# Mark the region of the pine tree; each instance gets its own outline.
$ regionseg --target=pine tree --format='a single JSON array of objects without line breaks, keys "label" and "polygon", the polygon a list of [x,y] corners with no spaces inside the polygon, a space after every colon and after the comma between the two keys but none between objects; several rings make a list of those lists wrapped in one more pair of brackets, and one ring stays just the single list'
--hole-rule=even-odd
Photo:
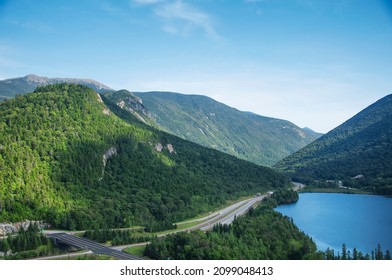
[{"label": "pine tree", "polygon": [[383,259],[387,260],[391,260],[392,259],[391,256],[391,252],[387,249],[386,251],[385,258]]},{"label": "pine tree", "polygon": [[354,248],[353,251],[353,260],[358,260],[358,252],[356,248]]},{"label": "pine tree", "polygon": [[345,243],[343,243],[342,248],[342,252],[341,259],[343,260],[347,260],[347,249]]},{"label": "pine tree", "polygon": [[8,242],[8,238],[4,238],[0,244],[0,251],[3,251],[5,254],[5,256],[10,249],[10,246]]}]

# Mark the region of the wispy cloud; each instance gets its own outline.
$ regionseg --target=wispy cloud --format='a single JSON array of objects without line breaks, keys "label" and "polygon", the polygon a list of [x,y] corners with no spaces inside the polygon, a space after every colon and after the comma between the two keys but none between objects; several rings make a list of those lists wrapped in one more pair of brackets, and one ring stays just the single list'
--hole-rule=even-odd
[{"label": "wispy cloud", "polygon": [[195,30],[201,30],[210,38],[215,40],[222,38],[215,29],[213,17],[209,14],[192,5],[181,0],[133,0],[133,3],[141,5],[151,5],[155,15],[159,17],[163,22],[163,31],[174,34],[186,35]]},{"label": "wispy cloud", "polygon": [[161,2],[164,2],[161,0],[133,0],[134,3],[143,5],[148,4],[153,4]]}]

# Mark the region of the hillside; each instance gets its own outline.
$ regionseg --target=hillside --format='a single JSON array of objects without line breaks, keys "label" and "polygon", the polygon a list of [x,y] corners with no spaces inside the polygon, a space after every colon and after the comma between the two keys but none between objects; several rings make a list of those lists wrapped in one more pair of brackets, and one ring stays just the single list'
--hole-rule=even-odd
[{"label": "hillside", "polygon": [[223,204],[228,200],[285,186],[289,183],[286,178],[269,168],[259,166],[156,130],[139,121],[131,114],[102,98],[91,89],[81,85],[60,84],[37,88],[35,92],[14,98],[0,103],[0,222],[29,219],[49,221],[53,226],[71,229],[125,227],[133,225],[142,225],[154,230],[171,227],[172,222],[190,217]]},{"label": "hillside", "polygon": [[52,84],[67,83],[80,84],[85,85],[100,93],[112,90],[108,87],[100,83],[90,79],[63,78],[49,78],[30,74],[24,77],[9,79],[4,80],[0,81],[0,101],[3,100],[15,97],[18,94],[23,94],[31,92],[35,90],[39,86],[44,86]]},{"label": "hillside", "polygon": [[328,133],[309,145],[278,163],[275,167],[280,170],[288,172],[298,180],[307,181],[316,179],[329,180],[342,180],[345,186],[360,188],[377,193],[392,194],[392,95],[388,95],[365,109],[338,127]]},{"label": "hillside", "polygon": [[23,94],[34,91],[37,86],[43,86],[51,84],[68,83],[85,85],[102,94],[123,109],[129,111],[141,121],[151,126],[156,127],[187,140],[212,148],[261,165],[270,166],[292,153],[298,150],[322,135],[306,128],[302,129],[288,121],[272,118],[263,117],[249,112],[242,112],[204,96],[194,95],[187,95],[165,92],[133,93],[126,90],[115,91],[98,82],[86,79],[50,78],[33,75],[0,81],[0,101],[11,98],[18,94]]},{"label": "hillside", "polygon": [[288,121],[260,116],[255,114],[240,111],[218,102],[206,96],[181,94],[168,92],[133,93],[141,98],[144,105],[149,111],[151,117],[166,131],[180,137],[205,146],[210,147],[246,160],[262,165],[270,166],[313,141],[320,135],[308,131],[300,128]]}]

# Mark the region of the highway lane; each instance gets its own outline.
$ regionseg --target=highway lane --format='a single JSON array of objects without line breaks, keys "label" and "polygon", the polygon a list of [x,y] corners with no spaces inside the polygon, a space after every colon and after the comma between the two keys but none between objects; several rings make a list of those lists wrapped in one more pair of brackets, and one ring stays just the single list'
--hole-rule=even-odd
[{"label": "highway lane", "polygon": [[[255,204],[273,193],[269,192],[268,194],[257,196],[238,202],[225,208],[210,214],[206,217],[193,220],[194,221],[201,221],[205,220],[205,222],[195,226],[173,232],[169,233],[170,234],[177,232],[199,230],[206,231],[212,229],[214,225],[221,223],[222,224],[229,224],[233,222],[235,218],[244,214]],[[62,232],[53,232],[46,235],[49,237],[58,237],[59,240],[63,239],[64,243],[73,242],[78,242],[76,243],[71,243],[76,247],[87,250],[85,254],[98,253],[107,252],[104,254],[114,256],[112,251],[116,251],[120,253],[129,254],[121,251],[125,248],[136,245],[134,244],[130,244],[111,247],[110,248],[85,238],[78,237]],[[130,256],[137,257],[131,259],[143,259],[132,255]],[[159,237],[164,236],[168,234],[162,234],[157,236]],[[146,242],[138,245],[144,245],[150,242]],[[72,239],[72,237],[78,238],[78,240]],[[49,258],[56,258],[53,256]],[[192,222],[191,220],[186,223]],[[110,252],[106,250],[111,250]]]},{"label": "highway lane", "polygon": [[111,256],[117,259],[128,260],[140,260],[143,258],[129,254],[125,252],[116,250],[100,244],[86,238],[79,237],[65,233],[54,233],[46,236],[61,242],[68,244],[73,246],[79,248],[92,251],[98,254],[103,254]]},{"label": "highway lane", "polygon": [[258,202],[262,201],[264,198],[268,196],[267,194],[265,195],[261,195],[248,200],[243,204],[239,205],[240,206],[235,209],[231,209],[231,211],[227,212],[223,215],[219,216],[218,218],[208,222],[201,225],[200,230],[204,231],[212,229],[214,225],[219,224],[231,224],[234,220],[235,218],[240,216],[246,213],[252,206]]}]

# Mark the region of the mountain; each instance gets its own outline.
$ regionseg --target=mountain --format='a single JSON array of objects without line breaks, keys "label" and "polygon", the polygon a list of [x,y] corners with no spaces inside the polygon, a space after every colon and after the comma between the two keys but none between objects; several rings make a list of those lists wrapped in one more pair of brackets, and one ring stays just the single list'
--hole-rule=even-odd
[{"label": "mountain", "polygon": [[55,227],[73,229],[127,227],[133,225],[144,225],[150,230],[158,230],[172,227],[172,223],[212,209],[238,197],[285,187],[290,183],[286,177],[269,168],[259,166],[212,149],[207,148],[155,129],[149,126],[86,86],[70,84],[57,84],[38,88],[33,92],[0,103],[0,222],[9,221],[13,222],[26,219],[47,221]]},{"label": "mountain", "polygon": [[303,127],[305,128],[301,128],[315,138],[317,139],[318,138],[322,136],[324,134],[316,132],[310,128],[306,127]]},{"label": "mountain", "polygon": [[299,180],[343,180],[343,184],[347,186],[365,189],[377,193],[392,194],[392,95],[388,95],[363,110],[347,121],[304,148],[286,158],[275,165],[277,169],[290,173]]},{"label": "mountain", "polygon": [[109,91],[104,93],[103,95],[122,109],[129,112],[133,115],[138,119],[144,123],[154,127],[160,128],[153,119],[151,114],[146,106],[144,106],[143,101],[132,93],[126,90],[122,90],[118,91]]},{"label": "mountain", "polygon": [[148,109],[150,117],[164,130],[180,137],[205,146],[210,147],[246,160],[262,165],[270,166],[313,141],[321,135],[300,128],[288,121],[260,116],[252,113],[243,112],[218,102],[208,97],[199,95],[187,95],[169,92],[149,92],[141,93],[132,93],[141,99],[144,106]]},{"label": "mountain", "polygon": [[130,112],[144,123],[204,146],[213,148],[260,165],[270,166],[316,139],[322,135],[309,129],[302,129],[287,121],[259,116],[248,112],[242,112],[204,96],[196,95],[188,95],[166,92],[132,93],[126,90],[116,91],[98,82],[86,79],[50,78],[33,75],[28,75],[21,78],[17,78],[0,81],[0,101],[11,98],[18,94],[24,94],[35,90],[37,86],[62,83],[69,83],[85,85],[102,94],[123,109]]},{"label": "mountain", "polygon": [[67,83],[80,84],[85,85],[100,93],[113,90],[112,89],[100,83],[93,80],[87,79],[63,78],[48,78],[30,74],[24,77],[9,79],[0,81],[0,101],[6,99],[12,98],[19,94],[23,94],[34,91],[38,86],[43,86],[53,84],[63,83]]}]

